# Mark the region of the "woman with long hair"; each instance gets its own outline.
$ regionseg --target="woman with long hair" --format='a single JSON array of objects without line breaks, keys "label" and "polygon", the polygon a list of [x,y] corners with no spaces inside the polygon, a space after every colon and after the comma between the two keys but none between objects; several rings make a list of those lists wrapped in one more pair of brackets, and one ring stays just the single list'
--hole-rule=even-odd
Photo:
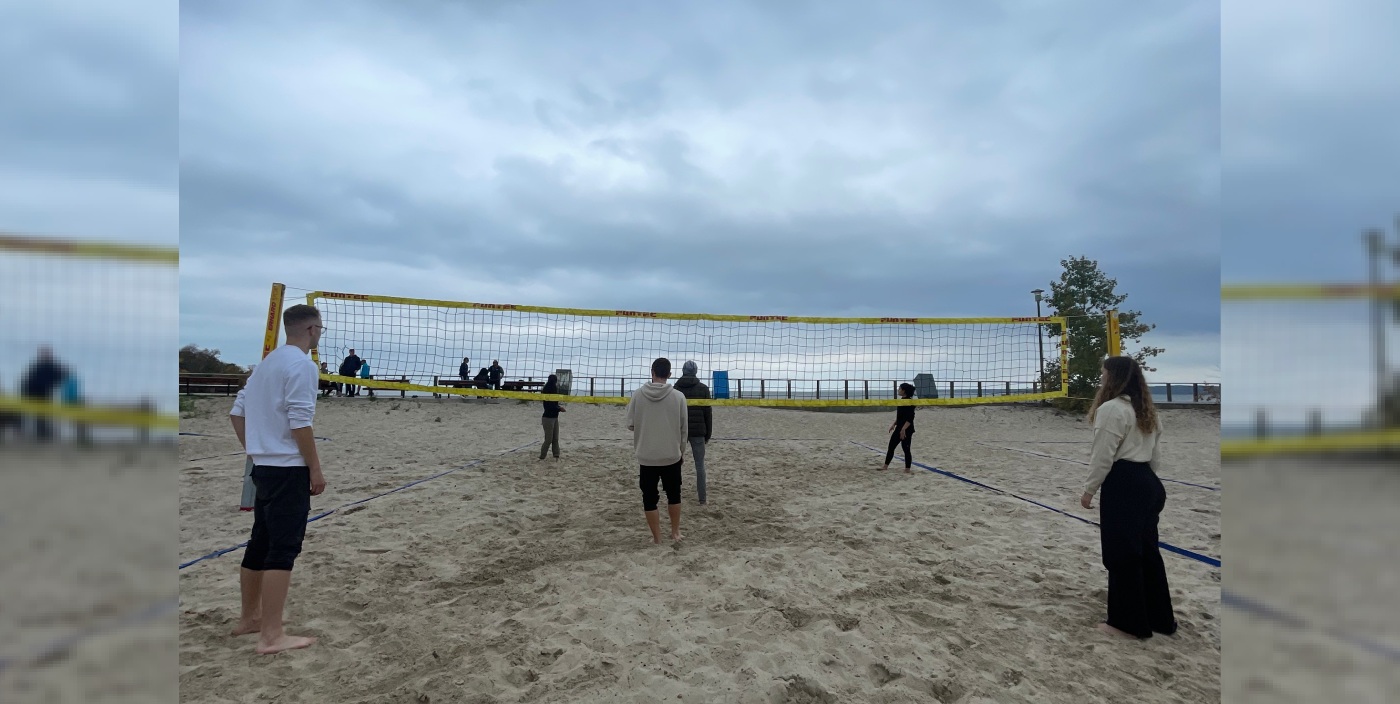
[{"label": "woman with long hair", "polygon": [[1097,628],[1109,634],[1147,639],[1155,632],[1170,636],[1177,630],[1163,558],[1158,545],[1158,522],[1166,500],[1165,488],[1155,472],[1160,466],[1160,422],[1141,366],[1132,357],[1118,356],[1104,360],[1101,385],[1088,415],[1095,428],[1089,475],[1079,502],[1086,509],[1091,509],[1094,494],[1101,489],[1100,517],[1103,564],[1109,573],[1107,620]]},{"label": "woman with long hair", "polygon": [[[544,460],[551,446],[555,460],[560,457],[558,414],[565,411],[558,401],[545,400],[542,418],[542,424],[544,432],[544,440],[539,453],[539,459]],[[541,394],[558,394],[558,375],[550,374],[541,390]]]}]

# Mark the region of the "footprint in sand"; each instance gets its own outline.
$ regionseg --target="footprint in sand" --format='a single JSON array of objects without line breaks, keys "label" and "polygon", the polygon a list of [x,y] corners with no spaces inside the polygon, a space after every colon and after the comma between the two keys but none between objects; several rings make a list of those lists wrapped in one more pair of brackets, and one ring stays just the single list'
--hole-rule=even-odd
[{"label": "footprint in sand", "polygon": [[882,664],[877,663],[871,665],[867,668],[867,672],[870,679],[874,681],[877,687],[881,687],[904,676],[899,673],[891,671]]}]

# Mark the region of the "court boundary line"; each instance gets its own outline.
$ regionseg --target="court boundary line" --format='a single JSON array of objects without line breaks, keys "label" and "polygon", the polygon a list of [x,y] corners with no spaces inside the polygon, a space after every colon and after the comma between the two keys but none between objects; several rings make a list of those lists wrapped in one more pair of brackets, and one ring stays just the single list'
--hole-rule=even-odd
[{"label": "court boundary line", "polygon": [[[1099,523],[1028,498],[969,479],[948,471],[926,465],[915,461],[913,464],[934,473],[956,479],[993,492],[1018,499],[1047,509],[1085,523],[1100,527]],[[1216,568],[1221,568],[1221,560],[1167,543],[1163,541],[1159,541],[1157,546],[1170,552],[1198,561]],[[885,452],[851,439],[851,443],[878,453]]]},{"label": "court boundary line", "polygon": [[[467,463],[430,476],[419,479],[387,491],[365,498],[350,502],[323,512],[308,519],[307,525],[336,513],[341,510],[365,503],[372,500],[408,489],[419,484],[487,462],[486,458],[472,460]],[[177,569],[182,570],[203,561],[216,558],[246,547],[249,541],[245,541],[237,545],[215,551],[183,563],[179,565]],[[532,443],[501,452],[496,456],[504,456],[535,445]]]},{"label": "court boundary line", "polygon": [[1400,662],[1400,648],[1374,639],[1347,633],[1336,628],[1322,627],[1253,598],[1221,588],[1221,600],[1222,604],[1268,621],[1305,632],[1310,631],[1327,636],[1372,654],[1394,662]]}]

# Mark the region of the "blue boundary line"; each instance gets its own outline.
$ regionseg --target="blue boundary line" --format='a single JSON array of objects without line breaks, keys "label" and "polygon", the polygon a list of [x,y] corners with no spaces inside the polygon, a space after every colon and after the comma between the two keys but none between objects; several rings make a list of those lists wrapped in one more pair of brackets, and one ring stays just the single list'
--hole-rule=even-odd
[{"label": "blue boundary line", "polygon": [[[777,442],[784,441],[818,441],[841,442],[841,440],[834,438],[785,438],[763,437],[712,437],[710,441],[773,441]],[[630,441],[631,437],[617,437],[615,438],[582,438],[573,440],[576,442],[615,442]]]},{"label": "blue boundary line", "polygon": [[[913,464],[929,471],[977,486],[991,491],[1018,499],[1047,509],[1090,525],[1099,526],[1099,523],[1064,511],[1034,500],[969,479],[953,473],[916,462]],[[1159,541],[1158,547],[1217,568],[1221,568],[1221,560]],[[883,451],[853,440],[851,443],[878,453]]]},{"label": "blue boundary line", "polygon": [[[1064,462],[1079,464],[1087,467],[1089,463],[1079,460],[1064,458],[1029,450],[1001,447],[977,440],[977,444],[988,447],[1056,460]],[[1162,477],[1158,477],[1163,481],[1180,484],[1213,491],[1221,491],[1220,487],[1215,487]]]},{"label": "blue boundary line", "polygon": [[129,626],[148,622],[178,607],[178,597],[171,599],[159,601],[131,614],[106,624],[81,629],[67,636],[57,638],[23,656],[13,657],[0,657],[0,675],[10,668],[48,659],[71,649],[84,640]]},{"label": "blue boundary line", "polygon": [[1400,662],[1400,647],[1395,646],[1364,637],[1346,633],[1334,628],[1319,627],[1295,616],[1257,600],[1222,589],[1221,596],[1222,604],[1264,619],[1299,630],[1319,632],[1369,653],[1394,662]]},{"label": "blue boundary line", "polygon": [[[179,436],[188,436],[213,438],[234,439],[234,436],[229,436],[208,434],[188,432],[182,432],[184,431],[178,433]],[[322,441],[329,441],[333,438],[314,436],[314,439]]]},{"label": "blue boundary line", "polygon": [[247,454],[244,452],[236,452],[234,453],[230,453],[211,456],[196,458],[192,458],[185,461],[190,462],[199,461],[218,458],[234,456],[241,456]]},{"label": "blue boundary line", "polygon": [[[464,469],[484,463],[486,459],[477,459],[460,466],[409,483],[379,494],[345,504],[309,518],[306,523],[311,523],[331,515],[338,511],[398,492],[417,485]],[[177,567],[181,570],[206,560],[215,558],[248,546],[248,540],[244,542],[229,548],[221,549],[183,563]],[[535,446],[531,443],[500,453],[504,455],[513,453],[526,448]]]},{"label": "blue boundary line", "polygon": [[[1092,444],[1092,440],[1023,440],[999,439],[994,442],[1012,442],[1034,444]],[[1203,444],[1203,441],[1194,441],[1172,440],[1166,442],[1169,444]]]}]

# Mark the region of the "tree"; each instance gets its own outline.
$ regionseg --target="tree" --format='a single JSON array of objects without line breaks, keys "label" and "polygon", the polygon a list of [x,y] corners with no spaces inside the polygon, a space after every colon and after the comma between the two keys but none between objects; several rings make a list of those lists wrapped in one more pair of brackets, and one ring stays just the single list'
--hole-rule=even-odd
[{"label": "tree", "polygon": [[[1107,312],[1119,308],[1129,296],[1116,292],[1117,280],[1110,278],[1098,268],[1098,262],[1084,257],[1073,257],[1060,261],[1064,269],[1058,282],[1051,282],[1048,303],[1053,315],[1067,318],[1069,350],[1068,358],[1070,408],[1084,408],[1093,397],[1100,382],[1102,361],[1107,354]],[[1142,321],[1140,311],[1119,310],[1119,333],[1124,343],[1124,352],[1142,364],[1145,371],[1156,371],[1145,363],[1165,350],[1157,347],[1143,346],[1135,352],[1128,353],[1127,343],[1137,341],[1156,326]],[[1058,389],[1060,377],[1060,360],[1047,358],[1044,388]],[[1058,341],[1060,330],[1046,330],[1047,335]]]},{"label": "tree", "polygon": [[238,365],[225,362],[219,359],[220,350],[203,349],[191,344],[180,349],[179,356],[180,371],[185,372],[204,374],[247,374],[249,371]]}]

